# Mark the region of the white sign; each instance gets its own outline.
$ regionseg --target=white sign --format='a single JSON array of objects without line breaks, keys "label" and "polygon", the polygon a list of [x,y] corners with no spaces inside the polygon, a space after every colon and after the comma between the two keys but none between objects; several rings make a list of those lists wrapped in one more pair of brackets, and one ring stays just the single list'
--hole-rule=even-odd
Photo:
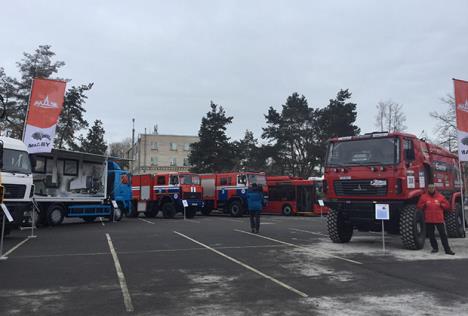
[{"label": "white sign", "polygon": [[322,200],[318,200],[318,202],[319,206],[323,207],[324,205],[324,201]]},{"label": "white sign", "polygon": [[388,220],[390,219],[389,204],[375,204],[375,219],[378,220]]},{"label": "white sign", "polygon": [[184,207],[188,207],[189,206],[187,200],[182,200],[183,205]]},{"label": "white sign", "polygon": [[118,205],[116,201],[114,200],[112,200],[112,205],[114,208],[118,208]]},{"label": "white sign", "polygon": [[3,212],[5,215],[9,222],[13,222],[14,221],[12,216],[4,203],[1,203],[1,207],[3,211]]}]

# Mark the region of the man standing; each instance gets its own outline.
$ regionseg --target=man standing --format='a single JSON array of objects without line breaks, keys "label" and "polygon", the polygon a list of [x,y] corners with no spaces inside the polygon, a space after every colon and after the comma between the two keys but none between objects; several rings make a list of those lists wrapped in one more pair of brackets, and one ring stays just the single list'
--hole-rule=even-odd
[{"label": "man standing", "polygon": [[450,249],[444,223],[444,211],[452,211],[448,202],[442,194],[436,192],[434,183],[429,183],[427,192],[421,196],[417,205],[417,208],[423,210],[425,215],[425,221],[427,230],[432,248],[432,253],[438,253],[438,244],[434,232],[436,226],[439,233],[442,244],[447,255],[455,255],[455,253]]},{"label": "man standing", "polygon": [[260,226],[260,214],[262,211],[264,204],[264,199],[262,190],[258,187],[256,183],[253,183],[251,190],[248,190],[247,195],[248,210],[250,215],[250,224],[252,233],[258,233]]}]

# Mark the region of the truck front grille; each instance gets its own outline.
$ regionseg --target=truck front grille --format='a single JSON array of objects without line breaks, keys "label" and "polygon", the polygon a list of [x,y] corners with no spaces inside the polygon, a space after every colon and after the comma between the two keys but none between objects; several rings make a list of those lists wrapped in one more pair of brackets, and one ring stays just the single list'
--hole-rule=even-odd
[{"label": "truck front grille", "polygon": [[23,199],[25,196],[26,189],[26,185],[8,184],[3,184],[4,188],[4,198],[7,199]]},{"label": "truck front grille", "polygon": [[201,192],[184,192],[182,196],[184,198],[182,199],[191,200],[200,200],[202,199],[202,195]]},{"label": "truck front grille", "polygon": [[337,196],[385,196],[387,193],[387,185],[383,186],[372,186],[371,183],[372,180],[339,180],[334,182],[334,188]]}]

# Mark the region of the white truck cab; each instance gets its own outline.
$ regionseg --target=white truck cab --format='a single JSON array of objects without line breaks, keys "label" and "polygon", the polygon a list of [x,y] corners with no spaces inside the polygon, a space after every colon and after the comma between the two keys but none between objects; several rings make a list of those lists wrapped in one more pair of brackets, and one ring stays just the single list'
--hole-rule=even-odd
[{"label": "white truck cab", "polygon": [[13,228],[19,226],[23,220],[24,213],[30,211],[32,205],[33,187],[33,179],[30,161],[26,146],[22,141],[7,137],[0,137],[0,167],[1,182],[4,187],[4,201],[15,221],[9,225]]}]

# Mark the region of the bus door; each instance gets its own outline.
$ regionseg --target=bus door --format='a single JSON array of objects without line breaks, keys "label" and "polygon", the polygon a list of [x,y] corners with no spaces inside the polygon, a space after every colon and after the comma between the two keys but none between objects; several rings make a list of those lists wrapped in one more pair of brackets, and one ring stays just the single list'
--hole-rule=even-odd
[{"label": "bus door", "polygon": [[296,187],[297,191],[297,211],[300,212],[312,212],[313,210],[313,206],[315,198],[315,187],[310,185],[300,185]]}]

